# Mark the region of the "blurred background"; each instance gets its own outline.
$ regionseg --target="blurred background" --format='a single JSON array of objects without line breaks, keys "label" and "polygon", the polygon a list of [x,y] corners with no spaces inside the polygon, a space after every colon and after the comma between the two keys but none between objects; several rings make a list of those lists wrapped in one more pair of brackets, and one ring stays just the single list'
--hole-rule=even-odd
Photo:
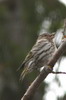
[{"label": "blurred background", "polygon": [[[28,52],[31,48],[35,42],[37,38],[38,34],[42,33],[43,32],[54,32],[63,27],[63,21],[66,17],[66,7],[64,3],[62,3],[62,0],[61,1],[57,0],[0,0],[0,100],[21,100],[21,98],[25,92],[28,87],[38,74],[39,74],[38,71],[30,73],[30,74],[26,76],[24,80],[21,82],[19,81],[21,70],[18,73],[17,70],[18,68],[24,59]],[[63,87],[61,86],[62,80],[60,83],[60,81],[57,75],[52,75],[47,79],[51,81],[45,81],[40,87],[35,94],[33,99],[30,100],[49,100],[49,97],[54,97],[54,99],[52,100],[66,100],[66,95],[65,93],[66,91],[63,92]],[[57,91],[54,90],[54,87],[57,86]],[[52,81],[52,85],[51,85],[49,89],[49,83],[50,85]],[[50,93],[47,92],[51,91]],[[61,93],[60,94],[60,95],[57,94]],[[64,77],[63,75],[62,77]],[[52,80],[51,79],[52,76]],[[66,86],[65,84],[64,86]],[[51,90],[52,88],[52,91]]]}]

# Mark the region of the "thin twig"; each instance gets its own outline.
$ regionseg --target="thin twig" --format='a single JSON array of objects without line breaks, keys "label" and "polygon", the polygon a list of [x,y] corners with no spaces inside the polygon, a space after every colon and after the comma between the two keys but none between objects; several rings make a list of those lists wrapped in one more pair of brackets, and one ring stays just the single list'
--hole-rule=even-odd
[{"label": "thin twig", "polygon": [[56,72],[52,71],[51,73],[56,74],[66,74],[66,72],[60,72],[62,71]]}]

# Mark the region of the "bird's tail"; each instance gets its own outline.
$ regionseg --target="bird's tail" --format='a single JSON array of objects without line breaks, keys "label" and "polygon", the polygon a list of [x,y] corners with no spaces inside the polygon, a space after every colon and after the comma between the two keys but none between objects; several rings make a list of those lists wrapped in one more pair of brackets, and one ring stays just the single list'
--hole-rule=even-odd
[{"label": "bird's tail", "polygon": [[29,73],[29,68],[27,67],[26,66],[20,76],[20,80],[23,80],[25,76]]}]

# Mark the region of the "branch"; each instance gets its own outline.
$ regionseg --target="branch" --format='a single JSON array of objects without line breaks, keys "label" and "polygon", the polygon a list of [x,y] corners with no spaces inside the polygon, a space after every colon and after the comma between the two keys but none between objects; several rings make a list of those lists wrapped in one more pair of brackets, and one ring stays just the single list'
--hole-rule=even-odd
[{"label": "branch", "polygon": [[[34,81],[32,83],[29,87],[24,95],[21,100],[30,100],[33,96],[35,93],[37,89],[45,78],[46,78],[48,74],[53,72],[53,68],[55,64],[60,57],[66,50],[66,40],[65,43],[64,41],[55,53],[52,58],[48,63],[48,65],[44,67],[44,68]],[[50,66],[52,67],[47,67]]]}]

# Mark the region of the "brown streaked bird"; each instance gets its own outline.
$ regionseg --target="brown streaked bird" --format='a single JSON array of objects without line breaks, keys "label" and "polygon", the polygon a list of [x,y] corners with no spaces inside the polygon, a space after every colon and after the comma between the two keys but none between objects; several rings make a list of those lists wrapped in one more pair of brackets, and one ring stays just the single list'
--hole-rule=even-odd
[{"label": "brown streaked bird", "polygon": [[18,70],[24,67],[24,69],[22,73],[21,72],[20,80],[23,80],[26,74],[30,73],[31,72],[36,69],[38,69],[46,65],[47,65],[48,61],[50,60],[52,56],[55,51],[56,47],[54,42],[54,38],[55,34],[51,34],[45,33],[43,34],[38,36],[38,38],[35,44],[30,51],[21,65]]}]

